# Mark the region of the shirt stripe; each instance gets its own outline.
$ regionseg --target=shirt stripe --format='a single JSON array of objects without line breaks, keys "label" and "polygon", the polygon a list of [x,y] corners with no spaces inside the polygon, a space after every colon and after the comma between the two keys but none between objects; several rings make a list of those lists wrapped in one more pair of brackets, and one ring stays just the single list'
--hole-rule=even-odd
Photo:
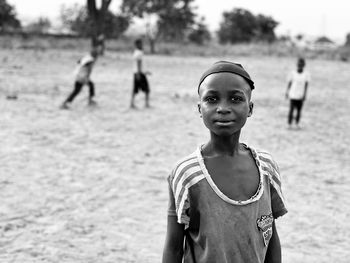
[{"label": "shirt stripe", "polygon": [[172,174],[170,178],[170,183],[174,196],[175,202],[175,206],[178,224],[179,223],[185,224],[185,230],[189,224],[189,216],[185,213],[189,205],[188,195],[188,191],[190,187],[197,183],[204,178],[204,176],[200,166],[196,155],[192,154],[177,163],[177,165]]},{"label": "shirt stripe", "polygon": [[192,155],[187,158],[184,159],[176,165],[176,167],[174,170],[173,175],[172,188],[174,189],[176,185],[177,184],[179,179],[181,178],[181,174],[180,174],[184,169],[185,167],[189,165],[194,164],[198,161],[196,161],[196,156],[192,156]]}]

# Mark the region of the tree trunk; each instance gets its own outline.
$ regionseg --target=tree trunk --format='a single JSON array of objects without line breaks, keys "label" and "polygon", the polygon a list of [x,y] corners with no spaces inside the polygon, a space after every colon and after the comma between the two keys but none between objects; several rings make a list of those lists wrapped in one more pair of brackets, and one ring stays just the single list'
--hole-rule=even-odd
[{"label": "tree trunk", "polygon": [[103,55],[105,47],[104,40],[105,42],[104,32],[104,28],[105,16],[108,10],[108,8],[112,0],[102,0],[102,3],[100,9],[97,9],[96,4],[96,0],[87,0],[87,7],[89,16],[92,22],[92,26],[93,28],[91,38],[91,45],[93,49],[97,49],[99,54],[99,55]]}]

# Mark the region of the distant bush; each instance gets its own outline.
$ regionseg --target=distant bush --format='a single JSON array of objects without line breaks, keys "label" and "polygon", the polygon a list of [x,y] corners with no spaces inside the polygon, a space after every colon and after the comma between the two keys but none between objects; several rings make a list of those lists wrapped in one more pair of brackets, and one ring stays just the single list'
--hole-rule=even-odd
[{"label": "distant bush", "polygon": [[204,19],[203,19],[195,25],[193,29],[191,29],[189,33],[188,38],[189,41],[199,45],[202,45],[211,40],[211,35],[205,23],[204,24]]},{"label": "distant bush", "polygon": [[29,24],[24,28],[23,29],[24,31],[32,33],[48,33],[51,26],[51,22],[48,18],[44,17],[39,17],[37,20]]},{"label": "distant bush", "polygon": [[274,31],[275,27],[279,24],[272,17],[266,16],[260,14],[256,16],[249,11],[244,9],[236,8],[231,11],[223,13],[223,20],[220,24],[219,32],[217,32],[218,36],[219,42],[223,44],[230,43],[232,44],[244,42],[262,41],[273,42],[276,38]]}]

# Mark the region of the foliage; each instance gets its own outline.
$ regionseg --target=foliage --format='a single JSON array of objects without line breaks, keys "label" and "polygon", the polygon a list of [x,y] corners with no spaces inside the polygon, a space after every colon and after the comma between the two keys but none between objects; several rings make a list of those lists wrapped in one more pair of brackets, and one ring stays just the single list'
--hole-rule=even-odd
[{"label": "foliage", "polygon": [[[63,5],[61,8],[60,14],[61,20],[64,26],[70,30],[78,35],[86,37],[90,37],[94,34],[93,19],[89,16],[87,8],[85,6],[81,6],[77,4],[73,5],[68,7]],[[105,14],[103,26],[102,30],[104,35],[109,38],[117,38],[125,32],[129,25],[129,18],[125,16],[113,14],[111,11],[107,11]]]},{"label": "foliage", "polygon": [[251,41],[254,34],[254,29],[256,28],[255,19],[254,15],[250,11],[242,9],[235,9],[231,12],[223,12],[223,20],[220,24],[218,35],[220,43],[228,43],[247,42]]},{"label": "foliage", "polygon": [[223,20],[220,25],[218,36],[220,43],[229,43],[250,42],[254,40],[271,42],[276,39],[274,31],[275,27],[279,24],[272,17],[266,16],[260,14],[256,16],[249,11],[244,9],[236,8],[231,11],[223,13]]},{"label": "foliage", "polygon": [[9,29],[16,29],[21,27],[21,24],[19,20],[17,19],[16,15],[15,8],[6,2],[6,0],[0,0],[0,31],[3,31]]},{"label": "foliage", "polygon": [[164,40],[169,41],[179,41],[184,39],[187,32],[195,23],[195,14],[194,9],[191,4],[195,0],[147,0],[143,1],[133,0],[123,0],[122,5],[122,10],[126,13],[137,16],[142,17],[146,14],[157,14],[158,18],[158,37]]},{"label": "foliage", "polygon": [[346,36],[345,46],[348,46],[349,48],[350,44],[350,34],[349,32]]},{"label": "foliage", "polygon": [[182,41],[185,37],[186,33],[194,23],[195,14],[194,13],[190,6],[190,2],[188,0],[178,4],[179,5],[170,6],[158,13],[159,15],[159,19],[158,24],[159,34],[161,38],[167,41]]},{"label": "foliage", "polygon": [[271,42],[275,40],[276,38],[276,36],[274,30],[277,26],[278,24],[279,23],[272,18],[273,17],[265,16],[260,14],[256,16],[257,33],[256,36],[258,40],[266,41],[267,42]]},{"label": "foliage", "polygon": [[39,17],[37,20],[31,23],[26,26],[25,31],[33,33],[47,33],[51,26],[51,22],[48,18],[44,17]]},{"label": "foliage", "polygon": [[203,45],[204,43],[209,41],[211,39],[211,35],[208,29],[206,24],[204,22],[204,18],[202,18],[201,21],[200,21],[194,25],[194,26],[190,31],[188,37],[189,41],[190,41],[199,45]]}]

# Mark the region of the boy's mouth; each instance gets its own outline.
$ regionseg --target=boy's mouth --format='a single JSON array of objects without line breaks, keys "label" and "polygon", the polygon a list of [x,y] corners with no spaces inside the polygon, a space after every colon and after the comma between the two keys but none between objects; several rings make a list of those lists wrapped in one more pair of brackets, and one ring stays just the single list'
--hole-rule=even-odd
[{"label": "boy's mouth", "polygon": [[229,126],[233,124],[235,122],[232,120],[216,120],[213,122],[217,125],[222,126]]}]

